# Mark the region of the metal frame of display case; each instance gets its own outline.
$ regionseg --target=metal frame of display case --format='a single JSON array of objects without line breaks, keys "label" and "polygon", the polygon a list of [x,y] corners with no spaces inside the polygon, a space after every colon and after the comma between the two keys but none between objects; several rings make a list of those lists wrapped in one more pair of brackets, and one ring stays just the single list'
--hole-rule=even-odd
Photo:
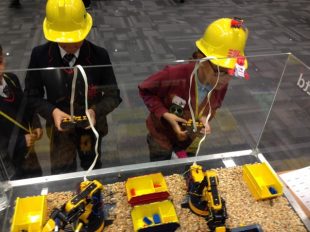
[{"label": "metal frame of display case", "polygon": [[[214,168],[240,166],[248,163],[265,162],[273,169],[265,157],[268,157],[268,144],[264,147],[258,148],[266,128],[268,128],[267,123],[270,115],[273,111],[274,104],[282,82],[292,75],[300,74],[295,69],[300,69],[300,66],[305,69],[309,68],[294,56],[289,53],[287,54],[275,54],[271,55],[288,55],[285,59],[280,56],[278,62],[283,65],[282,73],[279,80],[276,78],[269,78],[265,77],[265,81],[266,85],[273,83],[272,99],[269,100],[271,108],[266,107],[266,113],[263,107],[259,110],[263,111],[263,117],[261,122],[262,127],[260,132],[249,133],[250,141],[246,141],[247,146],[237,147],[228,147],[228,152],[216,153],[224,150],[203,151],[202,154],[211,153],[217,154],[200,155],[196,157],[145,163],[141,163],[110,167],[94,170],[89,173],[84,171],[57,175],[39,177],[35,178],[12,181],[7,182],[11,188],[7,193],[10,203],[10,207],[0,213],[0,220],[4,221],[2,231],[8,231],[11,217],[13,213],[15,197],[22,197],[32,195],[38,195],[42,192],[71,191],[75,186],[75,182],[79,183],[86,174],[90,178],[98,178],[103,179],[102,184],[114,183],[120,181],[125,181],[128,177],[140,175],[161,171],[165,175],[171,174],[172,170],[180,174],[184,172],[186,166],[196,161],[207,169]],[[306,215],[289,190],[284,185],[284,194],[306,227],[310,232],[310,220]],[[126,146],[118,152],[123,156],[124,152],[131,153],[135,153]],[[287,71],[288,64],[293,64],[293,74]],[[273,66],[264,71],[268,72],[275,71]],[[240,134],[242,138],[248,135],[247,131],[241,131],[246,134]],[[259,71],[257,75],[261,74],[261,70],[257,67],[254,72]],[[179,63],[185,62],[185,60],[175,61]],[[264,56],[253,56],[263,59]],[[250,119],[256,122],[256,117]],[[222,144],[219,144],[219,148],[223,148]],[[126,86],[127,82],[121,83]],[[233,95],[234,99],[239,96]],[[257,134],[260,136],[255,140]],[[144,152],[142,157],[146,157]],[[292,86],[296,83],[290,83]],[[244,148],[249,150],[240,150]],[[234,149],[239,151],[230,151]],[[238,106],[235,111],[239,110]],[[115,124],[119,123],[116,120]]]},{"label": "metal frame of display case", "polygon": [[[253,155],[252,150],[241,150],[243,151],[238,151],[207,155],[200,156],[196,157],[191,157],[187,158],[170,160],[153,162],[134,164],[113,167],[93,170],[89,173],[88,177],[92,177],[103,176],[107,174],[120,174],[124,172],[130,172],[155,168],[161,169],[168,166],[177,165],[188,164],[193,162],[206,161],[220,159],[225,160],[230,159],[236,157],[240,157],[249,155]],[[67,179],[82,178],[86,173],[86,171],[76,172],[72,173],[56,175],[46,176],[42,177],[25,179],[12,181],[9,182],[12,188],[21,186],[37,184],[38,183],[46,183],[54,181],[69,180]]]},{"label": "metal frame of display case", "polygon": [[[221,161],[226,168],[236,166],[234,159],[237,158],[243,159],[248,156],[253,158],[251,162],[266,162],[271,168],[273,170],[269,163],[261,153],[257,150],[243,150],[231,152],[223,153],[180,159],[163,161],[127,165],[108,168],[93,170],[86,176],[93,178],[99,177],[108,179],[110,174],[113,177],[109,180],[123,181],[134,173],[135,176],[137,171],[143,173],[155,171],[161,171],[165,168],[171,170],[171,167],[182,166],[195,162],[207,162],[216,160]],[[18,197],[22,191],[25,195],[28,191],[24,191],[27,186],[31,187],[32,191],[34,186],[38,186],[42,185],[43,186],[36,189],[42,192],[48,192],[49,185],[54,185],[64,181],[82,178],[88,173],[84,171],[79,172],[64,174],[34,178],[12,181],[7,182],[11,188],[10,192],[11,194],[9,198],[10,202],[10,206],[5,211],[5,215],[2,216],[3,218],[2,230],[4,231],[8,229],[10,225],[8,218],[12,216],[13,212],[13,208],[16,192]],[[306,215],[288,189],[284,185],[284,194],[306,227],[310,232],[310,220]],[[66,191],[71,190],[66,186]],[[33,195],[39,194],[32,192]],[[246,159],[244,164],[248,163]],[[212,168],[218,168],[217,166]]]}]

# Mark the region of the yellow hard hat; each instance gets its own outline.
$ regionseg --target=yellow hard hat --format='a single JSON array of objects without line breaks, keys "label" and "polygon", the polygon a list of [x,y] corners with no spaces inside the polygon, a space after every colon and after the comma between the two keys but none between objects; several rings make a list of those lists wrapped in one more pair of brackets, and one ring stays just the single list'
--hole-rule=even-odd
[{"label": "yellow hard hat", "polygon": [[72,43],[79,42],[85,39],[91,29],[92,25],[92,19],[91,15],[87,13],[84,5],[82,0],[48,0],[46,7],[46,16],[43,23],[43,29],[45,37],[49,41],[65,43]]},{"label": "yellow hard hat", "polygon": [[[196,41],[196,45],[199,50],[206,56],[212,58],[210,61],[214,64],[222,67],[231,69],[234,68],[237,61],[237,57],[244,57],[244,50],[246,43],[248,35],[248,30],[243,25],[243,20],[236,18],[231,19],[229,18],[221,18],[211,23],[207,28],[204,33],[203,37]],[[248,65],[246,58],[244,64],[246,69]],[[224,59],[228,57],[228,59]]]}]

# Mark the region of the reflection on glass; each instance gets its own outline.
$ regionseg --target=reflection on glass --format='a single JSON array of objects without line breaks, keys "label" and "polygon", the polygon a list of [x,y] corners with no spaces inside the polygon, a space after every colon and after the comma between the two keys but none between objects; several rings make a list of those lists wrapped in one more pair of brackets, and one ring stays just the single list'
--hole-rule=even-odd
[{"label": "reflection on glass", "polygon": [[[247,72],[251,75],[249,80],[231,77],[228,86],[225,97],[210,123],[211,132],[202,143],[198,156],[210,155],[219,153],[251,149],[255,149],[271,108],[276,91],[287,59],[287,54],[281,55],[247,57],[248,65]],[[119,166],[128,164],[143,163],[150,161],[148,141],[146,137],[148,133],[146,122],[149,112],[147,108],[139,94],[138,86],[145,81],[147,76],[151,76],[167,66],[171,69],[176,65],[191,65],[195,68],[195,61],[184,60],[183,62],[139,63],[132,65],[114,65],[113,68],[123,102],[105,117],[106,121],[96,121],[97,125],[109,124],[109,131],[102,139],[98,146],[102,153],[100,158],[103,168]],[[46,120],[40,117],[44,132],[42,139],[35,143],[35,149],[38,154],[38,158],[43,170],[44,175],[51,175],[50,148],[50,139],[52,119]],[[45,79],[55,78],[61,70],[66,68],[52,68],[36,70],[27,70],[27,72],[40,72]],[[173,107],[182,105],[184,99],[180,94],[179,98],[174,99],[175,103],[166,109],[180,114],[184,113],[182,107]],[[77,101],[73,108],[81,113],[85,104],[83,97],[79,98],[79,94],[84,97],[84,92],[79,93],[76,88],[76,93],[74,97]],[[106,66],[89,66],[84,68],[86,75],[95,72],[102,73]],[[89,139],[85,135],[81,140],[81,150],[86,151],[89,146]],[[81,71],[77,69],[77,84],[84,86]],[[58,152],[60,162],[68,155],[64,146],[64,152]],[[80,160],[77,155],[75,161],[76,170],[83,170],[80,165]],[[24,70],[16,70],[12,72],[22,77],[26,74]],[[61,138],[65,141],[74,138],[74,133],[68,133],[68,138]],[[58,92],[51,92],[47,95],[57,97]],[[66,107],[70,117],[70,100]],[[291,86],[298,89],[297,81]],[[194,107],[196,99],[192,97],[192,102]],[[191,117],[188,107],[186,114]],[[187,96],[188,90],[181,93]],[[47,94],[41,99],[46,101]],[[267,145],[265,135],[263,141]],[[190,89],[188,84],[184,89]],[[302,77],[306,80],[307,74]],[[302,98],[305,103],[307,98]],[[25,83],[21,78],[21,84]],[[179,88],[177,82],[175,88]],[[70,99],[71,95],[65,95]],[[193,77],[193,88],[195,88]],[[194,112],[197,108],[193,107]]]},{"label": "reflection on glass", "polygon": [[1,211],[7,208],[9,203],[6,193],[6,184],[2,182],[0,182],[0,211]]},{"label": "reflection on glass", "polygon": [[24,93],[20,83],[19,77],[15,74],[11,72],[5,72],[5,62],[3,58],[2,46],[0,44],[0,155],[0,179],[17,179],[41,176],[42,172],[34,147],[34,143],[40,139],[42,135],[41,125],[38,117],[31,108],[28,100]]}]

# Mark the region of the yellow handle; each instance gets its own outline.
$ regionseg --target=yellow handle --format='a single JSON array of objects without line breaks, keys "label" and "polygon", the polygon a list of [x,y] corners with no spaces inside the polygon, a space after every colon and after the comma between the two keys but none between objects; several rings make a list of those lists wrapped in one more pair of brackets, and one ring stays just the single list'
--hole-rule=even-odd
[{"label": "yellow handle", "polygon": [[20,128],[24,130],[29,133],[30,133],[30,131],[14,119],[8,115],[1,111],[0,110],[0,115],[1,115],[7,119]]},{"label": "yellow handle", "polygon": [[77,226],[75,230],[75,232],[79,232],[82,228],[83,227],[83,223],[80,222]]}]

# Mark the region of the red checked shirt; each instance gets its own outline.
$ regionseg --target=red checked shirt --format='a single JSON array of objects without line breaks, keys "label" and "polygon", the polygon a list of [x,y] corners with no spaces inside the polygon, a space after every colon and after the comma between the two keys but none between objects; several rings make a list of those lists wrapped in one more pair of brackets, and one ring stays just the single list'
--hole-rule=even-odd
[{"label": "red checked shirt", "polygon": [[[171,106],[173,97],[177,96],[185,100],[186,104],[184,110],[183,118],[187,120],[191,118],[188,104],[190,81],[192,72],[195,66],[194,62],[191,63],[169,66],[151,76],[145,80],[138,86],[140,95],[150,112],[150,113],[146,120],[146,125],[150,134],[155,140],[159,144],[164,148],[171,149],[175,146],[185,149],[192,141],[188,140],[182,142],[177,140],[177,138],[173,130],[170,125],[162,116],[165,112],[169,112],[169,107]],[[207,96],[198,106],[197,86],[195,82],[195,77],[192,78],[191,93],[191,106],[195,113],[195,117],[199,118],[202,116],[207,116],[209,111],[208,101]],[[221,105],[227,90],[227,85],[220,90],[213,90],[210,100],[212,111],[211,110],[212,116],[214,116],[216,109],[220,107]]]}]

